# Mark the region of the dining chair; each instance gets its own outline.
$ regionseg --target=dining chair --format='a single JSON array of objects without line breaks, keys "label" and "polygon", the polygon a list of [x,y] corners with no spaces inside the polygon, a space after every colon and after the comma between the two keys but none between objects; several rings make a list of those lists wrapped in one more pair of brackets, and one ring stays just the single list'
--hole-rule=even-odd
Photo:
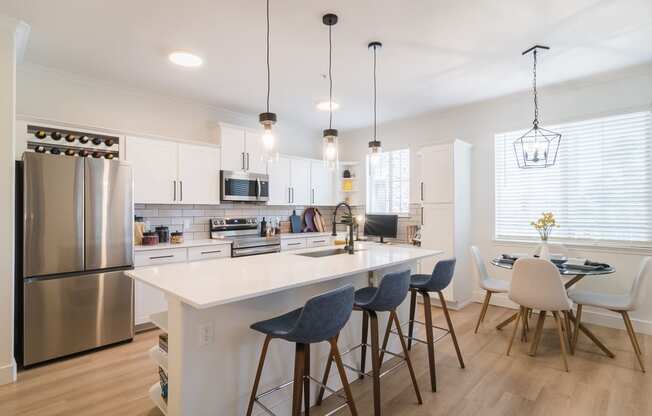
[{"label": "dining chair", "polygon": [[639,271],[628,293],[624,294],[607,294],[578,290],[573,290],[569,292],[570,299],[577,304],[577,315],[575,319],[575,330],[571,348],[571,353],[575,352],[578,339],[578,329],[581,321],[582,309],[584,305],[606,309],[619,313],[622,317],[629,337],[640,367],[643,373],[645,369],[642,351],[628,313],[640,307],[643,303],[646,282],[650,280],[650,275],[652,275],[652,261],[650,257],[644,257],[641,263]]},{"label": "dining chair", "polygon": [[483,259],[477,246],[471,246],[471,251],[475,265],[475,272],[477,276],[480,287],[486,291],[482,307],[474,332],[477,334],[480,324],[484,321],[492,294],[497,293],[509,293],[509,282],[491,277],[488,273]]},{"label": "dining chair", "polygon": [[[521,320],[525,324],[529,310],[535,309],[540,311],[539,319],[531,348],[531,353],[535,350],[542,332],[545,319],[547,312],[552,312],[558,332],[564,368],[568,372],[568,365],[566,351],[566,345],[567,339],[564,334],[569,333],[570,325],[569,315],[572,305],[562,281],[558,268],[549,260],[534,258],[521,258],[516,261],[514,265],[511,285],[508,296],[513,302],[517,303],[520,307],[511,339],[509,343],[506,355],[509,355]],[[564,315],[564,320],[560,316],[560,312]]]}]

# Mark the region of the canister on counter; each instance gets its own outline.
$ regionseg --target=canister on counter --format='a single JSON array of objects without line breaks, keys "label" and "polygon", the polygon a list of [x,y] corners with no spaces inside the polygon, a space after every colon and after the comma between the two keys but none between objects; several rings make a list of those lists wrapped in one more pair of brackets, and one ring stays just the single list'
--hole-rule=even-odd
[{"label": "canister on counter", "polygon": [[155,228],[156,234],[157,234],[159,239],[159,243],[168,243],[170,238],[170,234],[169,227],[165,226],[158,226]]}]

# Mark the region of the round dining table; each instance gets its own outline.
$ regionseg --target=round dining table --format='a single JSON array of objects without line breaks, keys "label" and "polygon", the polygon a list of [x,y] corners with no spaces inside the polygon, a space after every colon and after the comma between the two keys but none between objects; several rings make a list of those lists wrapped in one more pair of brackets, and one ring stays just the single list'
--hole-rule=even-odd
[{"label": "round dining table", "polygon": [[[582,270],[569,267],[559,267],[560,276],[570,278],[564,284],[567,290],[585,277],[609,275],[615,273],[615,268],[611,266],[587,270]],[[614,358],[615,354],[611,351],[584,325],[581,322],[578,329],[583,333],[610,358]],[[494,258],[491,262],[494,266],[505,269],[513,269],[514,261],[506,261],[501,258]],[[499,330],[502,329],[517,318],[518,314],[517,312],[495,327]],[[528,326],[524,325],[522,339],[527,341],[527,336]],[[574,324],[576,319],[572,310],[568,313],[570,319]],[[538,343],[538,334],[535,334],[535,342]],[[533,345],[532,351],[536,351],[536,346]],[[568,340],[572,339],[572,334],[569,334]],[[545,311],[540,312],[545,316]],[[537,328],[538,332],[541,329]]]}]

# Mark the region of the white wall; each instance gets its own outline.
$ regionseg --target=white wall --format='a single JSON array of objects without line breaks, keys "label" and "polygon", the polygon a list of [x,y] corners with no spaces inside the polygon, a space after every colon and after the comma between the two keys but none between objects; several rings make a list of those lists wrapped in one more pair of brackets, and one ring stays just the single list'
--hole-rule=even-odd
[{"label": "white wall", "polygon": [[[493,210],[494,202],[493,141],[495,133],[517,130],[527,127],[532,121],[532,103],[530,93],[517,94],[380,125],[377,132],[385,150],[389,150],[410,147],[412,160],[411,167],[411,200],[417,202],[419,195],[415,154],[417,149],[428,144],[447,141],[457,138],[473,144],[472,169],[472,242],[479,246],[485,258],[507,252],[534,251],[534,245],[504,245],[493,241]],[[652,64],[650,64],[546,88],[540,89],[541,117],[543,125],[588,118],[601,115],[644,108],[650,109],[652,101]],[[620,250],[588,249],[583,248],[573,253],[616,265],[617,273],[606,278],[585,279],[578,287],[615,293],[628,290],[643,253],[625,249]],[[341,157],[346,160],[362,160],[370,135],[369,128],[343,132],[341,142]],[[638,328],[652,334],[652,302],[648,301],[642,309],[634,314]],[[620,321],[611,317],[593,314],[588,318],[609,325],[620,325]],[[492,272],[503,279],[509,279],[510,273],[492,268]],[[652,301],[652,284],[647,289],[647,299]],[[382,96],[379,107],[382,112]]]},{"label": "white wall", "polygon": [[[31,64],[23,64],[18,67],[17,80],[17,111],[19,115],[117,131],[124,134],[155,136],[214,143],[218,143],[217,122],[225,122],[260,129],[256,114],[246,115],[174,97],[164,96],[151,92],[91,79],[60,71]],[[318,129],[309,129],[296,123],[284,121],[283,114],[279,114],[279,122],[275,130],[280,153],[311,157],[320,157],[321,143]]]}]

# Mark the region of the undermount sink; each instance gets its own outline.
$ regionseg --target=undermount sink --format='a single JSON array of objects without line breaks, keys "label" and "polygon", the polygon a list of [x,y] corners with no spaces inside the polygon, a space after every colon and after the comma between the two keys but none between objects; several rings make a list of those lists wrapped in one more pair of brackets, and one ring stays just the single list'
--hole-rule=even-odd
[{"label": "undermount sink", "polygon": [[[333,249],[317,251],[314,252],[300,253],[295,254],[297,255],[309,257],[314,257],[314,258],[330,256],[342,254],[346,254],[349,252],[343,248],[336,248],[338,249]],[[357,249],[354,251],[361,251],[361,249]]]}]

